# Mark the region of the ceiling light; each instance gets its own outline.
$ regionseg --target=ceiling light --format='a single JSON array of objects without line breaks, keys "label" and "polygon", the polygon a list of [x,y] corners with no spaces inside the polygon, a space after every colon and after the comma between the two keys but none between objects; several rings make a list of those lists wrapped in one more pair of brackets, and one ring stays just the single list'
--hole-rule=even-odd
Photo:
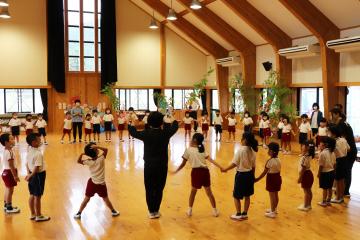
[{"label": "ceiling light", "polygon": [[192,0],[192,2],[190,6],[191,9],[197,10],[202,8],[202,7],[201,3],[197,0]]},{"label": "ceiling light", "polygon": [[167,20],[172,21],[177,20],[177,18],[176,13],[172,7],[172,0],[171,1],[171,8],[169,10],[168,17],[167,15]]},{"label": "ceiling light", "polygon": [[154,12],[153,10],[153,14],[149,27],[151,29],[158,29],[157,21],[156,20],[154,16]]},{"label": "ceiling light", "polygon": [[9,6],[8,1],[6,0],[0,0],[0,7],[5,7]]},{"label": "ceiling light", "polygon": [[7,19],[11,18],[10,14],[8,10],[8,7],[3,7],[5,8],[0,8],[0,18]]}]

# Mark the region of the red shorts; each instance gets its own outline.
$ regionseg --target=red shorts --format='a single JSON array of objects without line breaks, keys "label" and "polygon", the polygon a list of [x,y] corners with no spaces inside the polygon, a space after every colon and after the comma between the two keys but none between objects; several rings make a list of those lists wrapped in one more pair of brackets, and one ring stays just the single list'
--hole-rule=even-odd
[{"label": "red shorts", "polygon": [[202,124],[202,131],[208,131],[209,129],[209,125],[207,124]]},{"label": "red shorts", "polygon": [[303,174],[301,183],[301,187],[305,189],[308,189],[312,187],[314,180],[314,178],[311,170],[306,170]]},{"label": "red shorts", "polygon": [[92,129],[85,128],[85,134],[91,134],[92,133]]},{"label": "red shorts", "polygon": [[327,136],[321,136],[317,135],[316,138],[316,146],[318,147],[321,141],[323,141],[323,139]]},{"label": "red shorts", "polygon": [[269,137],[271,136],[271,129],[269,128],[263,128],[263,136],[266,137],[264,136]]},{"label": "red shorts", "polygon": [[65,129],[64,127],[63,132],[63,134],[70,134],[71,133],[71,129]]},{"label": "red shorts", "polygon": [[91,178],[87,181],[86,191],[85,195],[90,198],[94,196],[96,192],[100,197],[104,198],[108,196],[106,184],[102,185],[103,184],[96,184],[92,182]]},{"label": "red shorts", "polygon": [[[2,178],[4,182],[6,187],[9,188],[17,186],[17,182],[16,182],[12,173],[10,169],[4,169],[2,174]],[[17,173],[17,168],[16,171]]]},{"label": "red shorts", "polygon": [[33,129],[26,129],[26,135],[28,135],[32,133],[33,133]]},{"label": "red shorts", "polygon": [[289,133],[282,133],[282,141],[285,142],[290,142],[291,140],[291,134]]},{"label": "red shorts", "polygon": [[185,124],[185,130],[191,130],[191,124]]},{"label": "red shorts", "polygon": [[280,173],[268,173],[266,179],[266,190],[270,192],[276,192],[280,191],[282,182],[282,177],[281,179]]},{"label": "red shorts", "polygon": [[125,124],[118,124],[118,129],[119,131],[123,131],[125,128]]},{"label": "red shorts", "polygon": [[206,168],[193,168],[191,172],[191,179],[192,187],[197,189],[201,189],[202,186],[207,187],[211,186],[210,185],[210,177],[209,170]]},{"label": "red shorts", "polygon": [[235,133],[235,126],[228,126],[228,132],[232,132]]}]

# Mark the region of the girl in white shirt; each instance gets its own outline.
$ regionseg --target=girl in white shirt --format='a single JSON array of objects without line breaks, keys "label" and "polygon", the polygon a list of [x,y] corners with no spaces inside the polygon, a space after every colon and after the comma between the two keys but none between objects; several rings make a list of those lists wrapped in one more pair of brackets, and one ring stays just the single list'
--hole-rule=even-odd
[{"label": "girl in white shirt", "polygon": [[34,127],[34,123],[32,119],[32,115],[31,114],[27,114],[25,117],[24,125],[25,127],[26,132],[26,136],[30,134],[31,133],[33,133]]},{"label": "girl in white shirt", "polygon": [[[216,110],[216,115],[213,120],[213,124],[215,129],[216,138],[215,141],[219,141],[219,142],[221,141],[222,131],[222,127],[223,119],[221,115],[220,116],[220,111],[218,110]],[[219,139],[218,137],[219,134]]]},{"label": "girl in white shirt", "polygon": [[282,113],[279,118],[279,122],[277,126],[277,134],[278,138],[280,141],[280,150],[284,149],[283,148],[282,133],[284,127],[283,118],[284,120],[284,116]]},{"label": "girl in white shirt", "polygon": [[220,165],[210,158],[208,154],[205,151],[203,143],[204,139],[203,135],[199,133],[195,133],[192,138],[190,145],[190,147],[186,149],[183,155],[183,160],[181,164],[174,173],[175,174],[181,170],[185,166],[188,161],[192,169],[191,174],[191,178],[192,188],[189,199],[189,208],[187,214],[189,217],[192,216],[192,209],[197,191],[199,189],[204,187],[207,195],[213,208],[213,216],[216,217],[219,215],[216,205],[215,199],[210,186],[210,175],[208,167],[207,168],[207,160],[219,168],[222,169]]},{"label": "girl in white shirt", "polygon": [[263,116],[262,121],[263,119],[263,124],[262,122],[263,128],[263,146],[266,150],[268,142],[271,135],[271,133],[270,122],[269,117],[267,113],[264,113]]},{"label": "girl in white shirt", "polygon": [[285,116],[284,117],[284,121],[283,119],[284,125],[282,132],[283,150],[283,154],[291,154],[291,135],[292,133],[295,137],[295,134],[292,129],[291,123],[290,122],[289,117]]},{"label": "girl in white shirt", "polygon": [[88,136],[88,141],[90,144],[91,140],[92,127],[91,120],[91,115],[88,113],[85,118],[84,122],[85,136],[85,143],[87,143],[87,138]]},{"label": "girl in white shirt", "polygon": [[190,113],[188,111],[185,113],[185,117],[183,119],[185,131],[185,140],[187,139],[187,135],[190,139],[191,133],[191,127],[192,123],[194,120],[191,116],[190,118]]},{"label": "girl in white shirt", "polygon": [[[130,124],[134,126],[135,126],[135,124],[138,119],[138,118],[135,112],[133,107],[130,107],[128,110],[127,115],[126,113],[127,121],[128,125],[130,125]],[[128,134],[128,138],[130,142],[130,140],[134,141],[134,138],[129,135],[131,134]]]},{"label": "girl in white shirt", "polygon": [[243,121],[244,128],[244,132],[251,132],[252,130],[253,120],[251,116],[250,117],[250,113],[249,111],[245,111]]},{"label": "girl in white shirt", "polygon": [[71,143],[71,133],[70,135],[72,128],[72,124],[71,113],[69,112],[67,112],[65,116],[63,127],[63,134],[61,140],[62,145],[64,143],[64,139],[65,135],[68,135],[69,143]]},{"label": "girl in white shirt", "polygon": [[301,117],[301,123],[299,126],[299,139],[300,149],[302,149],[302,147],[305,143],[310,137],[311,131],[312,130],[309,122],[308,121],[308,115],[306,114],[302,114]]},{"label": "girl in white shirt", "polygon": [[112,114],[111,115],[111,110],[108,108],[107,108],[103,117],[105,132],[106,140],[104,141],[109,142],[111,142],[111,136],[112,126],[114,118]]},{"label": "girl in white shirt", "polygon": [[262,179],[266,174],[266,189],[269,193],[271,208],[265,212],[265,216],[271,218],[275,218],[277,214],[277,207],[279,202],[279,198],[278,193],[281,189],[282,179],[280,174],[281,170],[281,163],[278,157],[279,149],[279,143],[272,142],[268,145],[269,151],[268,149],[268,154],[271,158],[266,162],[265,167],[263,171],[259,177],[255,179],[255,183],[256,182]]},{"label": "girl in white shirt", "polygon": [[205,140],[207,139],[209,127],[209,120],[207,112],[204,112],[202,117],[201,120],[201,124],[202,132],[204,136]]},{"label": "girl in white shirt", "polygon": [[121,109],[118,115],[118,125],[119,137],[119,141],[121,142],[125,141],[123,139],[123,132],[125,128],[126,120],[126,115],[124,111],[122,110]]},{"label": "girl in white shirt", "polygon": [[321,140],[323,138],[327,136],[328,136],[328,131],[327,120],[326,118],[322,118],[320,121],[320,125],[318,129],[318,133],[316,135],[316,147],[318,147]]},{"label": "girl in white shirt", "polygon": [[233,136],[233,141],[235,141],[235,137],[236,127],[237,122],[235,118],[235,112],[231,112],[230,114],[226,116],[226,118],[228,121],[228,131],[229,135],[228,138],[228,142],[232,141],[231,140],[231,136]]},{"label": "girl in white shirt", "polygon": [[[228,167],[222,170],[222,172],[226,172],[231,169],[237,168],[235,179],[233,194],[234,201],[236,209],[236,214],[231,215],[231,219],[238,220],[244,220],[248,219],[247,213],[249,209],[250,203],[250,196],[254,194],[254,177],[256,161],[256,153],[254,153],[258,151],[258,143],[253,134],[249,132],[244,132],[242,137],[241,144],[242,145],[236,153],[232,162]],[[244,206],[244,212],[241,211],[241,200],[245,197]]]},{"label": "girl in white shirt", "polygon": [[93,142],[96,142],[96,135],[97,137],[97,141],[99,144],[100,140],[100,132],[101,118],[98,114],[98,111],[95,109],[92,111],[93,115],[91,119],[91,123],[93,127]]},{"label": "girl in white shirt", "polygon": [[45,119],[43,119],[43,114],[38,114],[38,118],[35,123],[36,128],[37,127],[39,135],[43,137],[44,141],[45,146],[46,145],[48,144],[46,138],[46,129],[47,123]]},{"label": "girl in white shirt", "polygon": [[21,124],[21,120],[18,118],[17,113],[13,113],[11,118],[8,124],[10,127],[11,133],[12,135],[16,140],[17,145],[19,142],[20,128]]}]

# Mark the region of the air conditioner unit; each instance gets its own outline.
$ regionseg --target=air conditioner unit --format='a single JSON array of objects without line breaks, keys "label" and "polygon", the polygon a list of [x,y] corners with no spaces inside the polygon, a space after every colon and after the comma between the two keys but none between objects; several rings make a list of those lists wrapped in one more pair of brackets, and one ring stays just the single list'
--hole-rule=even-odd
[{"label": "air conditioner unit", "polygon": [[236,66],[240,65],[240,57],[238,56],[231,56],[233,57],[229,57],[218,59],[216,59],[216,63],[219,65],[223,65],[221,66],[226,67]]},{"label": "air conditioner unit", "polygon": [[301,58],[317,56],[320,54],[320,48],[319,44],[315,44],[311,45],[307,45],[291,47],[289,48],[279,49],[278,52],[279,55],[284,56],[288,59]]},{"label": "air conditioner unit", "polygon": [[359,51],[360,49],[360,36],[356,36],[354,37],[350,37],[341,39],[337,39],[328,41],[327,42],[326,44],[328,48],[333,49],[337,52],[357,51]]}]

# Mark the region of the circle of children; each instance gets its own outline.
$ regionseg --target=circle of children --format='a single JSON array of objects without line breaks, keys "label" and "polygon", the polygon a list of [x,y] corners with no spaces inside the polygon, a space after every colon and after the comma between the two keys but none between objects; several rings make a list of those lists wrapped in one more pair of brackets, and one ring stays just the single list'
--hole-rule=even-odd
[{"label": "circle of children", "polygon": [[[197,132],[191,137],[190,145],[185,151],[182,157],[183,161],[172,174],[179,172],[188,162],[192,167],[191,178],[192,187],[189,199],[189,207],[186,214],[192,216],[192,208],[197,190],[204,187],[212,206],[212,214],[216,218],[219,214],[210,184],[210,177],[207,161],[215,165],[224,173],[236,167],[233,195],[236,212],[230,218],[236,220],[247,220],[250,204],[250,198],[254,193],[254,183],[266,176],[266,189],[269,193],[270,199],[270,209],[266,210],[265,217],[276,218],[282,181],[281,174],[281,163],[277,153],[282,150],[286,155],[292,150],[290,145],[292,129],[288,116],[281,115],[277,130],[281,144],[274,142],[269,142],[269,138],[274,130],[270,129],[270,122],[267,114],[262,112],[259,121],[260,133],[264,149],[268,149],[269,158],[262,173],[255,178],[256,154],[259,145],[252,132],[253,122],[250,113],[246,112],[243,119],[244,129],[241,140],[241,146],[235,154],[229,166],[223,167],[209,157],[205,150],[203,143],[209,130],[209,120],[207,114],[203,114],[200,122],[203,134]],[[299,130],[299,142],[301,146],[301,154],[299,158],[299,173],[298,182],[304,192],[304,201],[297,209],[301,211],[310,211],[312,207],[312,186],[315,179],[310,167],[313,158],[318,154],[319,162],[319,168],[316,174],[319,181],[319,185],[323,192],[321,200],[318,205],[325,207],[344,202],[344,198],[349,196],[349,189],[351,182],[351,170],[357,153],[353,133],[339,104],[330,112],[331,120],[327,121],[320,110],[318,104],[314,103],[310,121],[307,115],[302,115]],[[136,115],[132,108],[127,114],[120,112],[118,118],[119,139],[123,141],[124,124],[128,125],[129,137],[135,138],[144,142],[144,179],[149,218],[154,219],[162,216],[159,211],[168,171],[168,144],[171,137],[177,132],[179,124],[172,114],[163,115],[159,112],[146,112],[145,121],[145,130],[138,131],[135,126]],[[36,221],[45,221],[51,218],[41,214],[41,197],[44,191],[46,172],[45,162],[39,147],[41,143],[40,135],[45,137],[46,133],[42,130],[38,134],[27,132],[26,142],[30,145],[27,155],[27,175],[25,179],[28,183],[30,198],[29,202],[31,215],[30,219]],[[89,166],[91,176],[87,183],[85,197],[79,209],[74,218],[80,219],[82,212],[92,196],[96,193],[102,198],[111,211],[112,216],[118,216],[119,212],[114,208],[108,197],[105,181],[104,166],[108,150],[92,142],[86,145],[84,152],[78,159],[78,163]],[[20,209],[12,205],[12,195],[15,187],[20,180],[16,168],[13,150],[16,138],[18,142],[19,129],[12,123],[16,121],[16,113],[11,121],[11,134],[7,133],[1,135],[0,142],[5,148],[2,160],[4,170],[2,176],[5,186],[4,209],[6,213],[19,213]],[[92,131],[99,143],[100,124],[104,121],[107,142],[111,140],[111,125],[115,118],[107,108],[102,119],[95,110],[92,116],[86,114],[85,125],[85,133],[89,140]],[[71,128],[82,127],[82,113],[78,101],[71,113],[67,113],[64,123],[64,135],[68,134],[70,139]],[[218,110],[213,120],[217,141],[221,141],[222,124],[223,120]],[[233,113],[227,116],[229,123],[229,137],[235,133],[236,120]],[[190,135],[192,120],[187,112],[183,121],[185,125],[185,136]],[[334,198],[332,197],[334,185],[336,189]],[[39,128],[46,126],[44,122]]]}]

